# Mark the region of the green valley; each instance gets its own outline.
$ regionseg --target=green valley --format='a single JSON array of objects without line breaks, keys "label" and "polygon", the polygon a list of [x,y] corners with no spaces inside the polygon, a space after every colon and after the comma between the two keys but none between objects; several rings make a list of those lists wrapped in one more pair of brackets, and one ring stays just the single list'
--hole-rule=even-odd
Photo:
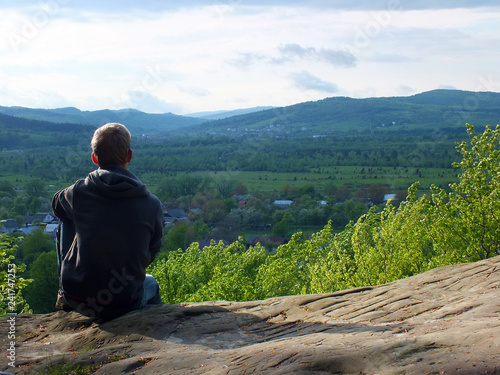
[{"label": "green valley", "polygon": [[[172,269],[185,268],[183,253],[194,255],[198,243],[222,242],[206,249],[222,256],[219,271],[242,276],[241,284],[262,281],[261,289],[234,294],[235,298],[261,298],[281,293],[316,292],[406,276],[434,266],[497,254],[493,244],[483,249],[462,231],[458,234],[468,242],[462,246],[451,234],[473,224],[456,215],[457,210],[468,210],[467,203],[460,201],[469,182],[462,179],[468,163],[455,164],[468,155],[458,145],[471,142],[475,134],[486,132],[477,142],[488,142],[488,125],[498,123],[500,118],[500,94],[436,90],[410,97],[361,99],[333,98],[281,108],[261,109],[250,113],[209,121],[172,115],[151,115],[136,111],[111,111],[81,112],[75,109],[43,110],[0,107],[0,218],[16,229],[6,233],[19,246],[13,254],[17,262],[28,265],[23,277],[36,279],[27,289],[27,302],[37,312],[51,311],[57,283],[40,284],[35,276],[50,270],[46,280],[55,280],[53,242],[45,222],[28,222],[39,212],[49,213],[52,193],[86,176],[95,167],[90,159],[90,139],[95,128],[110,120],[130,124],[134,156],[130,167],[164,203],[166,222],[162,252],[154,270],[159,281]],[[382,277],[362,267],[376,267],[380,259],[376,252],[392,251],[383,247],[390,243],[398,252],[398,264],[404,264],[405,270],[392,269]],[[293,279],[298,270],[282,273],[280,259],[289,259],[290,270],[308,259],[311,267],[305,272],[315,276],[314,287]],[[224,298],[206,289],[184,291],[180,285],[176,299]],[[325,287],[319,287],[319,275],[326,272],[322,263],[332,266],[339,261],[354,268],[350,271],[337,269]],[[498,143],[477,157],[492,158],[484,184],[497,183],[494,175]],[[401,247],[406,239],[390,236],[400,230],[412,244],[413,255],[405,255]],[[445,236],[425,231],[438,221]],[[220,286],[215,273],[212,279],[199,282]],[[248,257],[239,269],[230,259],[239,262],[239,256]],[[413,233],[401,220],[407,220],[418,232]],[[351,280],[340,280],[341,276],[352,271]],[[468,121],[477,124],[473,131],[465,126]],[[422,260],[418,265],[410,262],[407,256]],[[442,253],[448,245],[459,249]],[[475,233],[493,232],[489,227]],[[358,264],[356,259],[364,259],[365,265]],[[436,210],[436,201],[444,211]],[[448,227],[460,219],[455,228]],[[314,253],[318,245],[323,251]]]}]

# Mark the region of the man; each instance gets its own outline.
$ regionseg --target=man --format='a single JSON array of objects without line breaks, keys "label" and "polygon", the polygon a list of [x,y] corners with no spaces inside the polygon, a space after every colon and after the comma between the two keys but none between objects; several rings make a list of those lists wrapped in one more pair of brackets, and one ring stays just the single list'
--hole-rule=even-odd
[{"label": "man", "polygon": [[[146,189],[145,185],[133,174],[127,170],[133,154],[130,145],[131,135],[124,125],[117,123],[108,123],[97,129],[94,134],[91,143],[92,151],[91,158],[99,168],[90,173],[85,179],[78,180],[75,184],[54,194],[52,206],[54,212],[66,228],[71,227],[75,229],[68,249],[58,245],[61,290],[56,307],[67,308],[64,303],[66,299],[69,307],[85,315],[102,320],[108,320],[146,305],[161,303],[158,284],[152,275],[146,275],[146,268],[153,261],[161,246],[163,222],[163,214],[160,201]],[[61,246],[65,241],[58,241]]]}]

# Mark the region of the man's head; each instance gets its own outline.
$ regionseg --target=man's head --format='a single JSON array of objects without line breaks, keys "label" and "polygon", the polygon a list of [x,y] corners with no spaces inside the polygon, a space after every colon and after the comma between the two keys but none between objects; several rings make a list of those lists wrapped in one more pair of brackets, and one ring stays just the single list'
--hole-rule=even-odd
[{"label": "man's head", "polygon": [[126,167],[132,158],[132,152],[130,148],[131,136],[129,131],[124,125],[117,123],[108,123],[95,130],[91,143],[92,151],[92,159],[94,163],[101,166],[106,165],[120,165]]}]

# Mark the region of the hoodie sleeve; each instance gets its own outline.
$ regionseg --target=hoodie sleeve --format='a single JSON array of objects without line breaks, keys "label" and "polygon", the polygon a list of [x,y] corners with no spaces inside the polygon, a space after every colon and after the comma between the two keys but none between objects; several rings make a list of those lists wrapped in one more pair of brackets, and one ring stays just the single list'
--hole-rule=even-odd
[{"label": "hoodie sleeve", "polygon": [[163,234],[163,225],[164,223],[163,212],[160,204],[155,217],[154,230],[150,241],[150,245],[151,263],[153,261],[160,250]]},{"label": "hoodie sleeve", "polygon": [[59,191],[55,193],[53,199],[52,204],[52,208],[54,213],[59,219],[63,221],[68,220],[73,220],[73,191],[76,184],[64,189]]}]

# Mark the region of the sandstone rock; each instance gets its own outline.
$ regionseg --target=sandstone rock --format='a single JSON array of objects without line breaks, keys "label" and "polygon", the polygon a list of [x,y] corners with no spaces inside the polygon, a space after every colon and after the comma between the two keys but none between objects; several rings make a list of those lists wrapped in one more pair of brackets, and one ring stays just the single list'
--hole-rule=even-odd
[{"label": "sandstone rock", "polygon": [[[45,315],[20,315],[16,317],[17,333],[16,368],[9,367],[3,354],[0,369],[17,374],[36,374],[63,363],[93,365],[91,373],[103,374],[369,374],[500,374],[500,256],[483,261],[440,268],[412,277],[376,287],[359,288],[318,295],[287,296],[260,301],[234,303],[224,301],[155,306],[133,312],[109,322],[98,324],[76,313],[59,312]],[[4,317],[1,321],[2,333],[8,324]],[[2,349],[6,348],[7,337],[2,337]]]}]

